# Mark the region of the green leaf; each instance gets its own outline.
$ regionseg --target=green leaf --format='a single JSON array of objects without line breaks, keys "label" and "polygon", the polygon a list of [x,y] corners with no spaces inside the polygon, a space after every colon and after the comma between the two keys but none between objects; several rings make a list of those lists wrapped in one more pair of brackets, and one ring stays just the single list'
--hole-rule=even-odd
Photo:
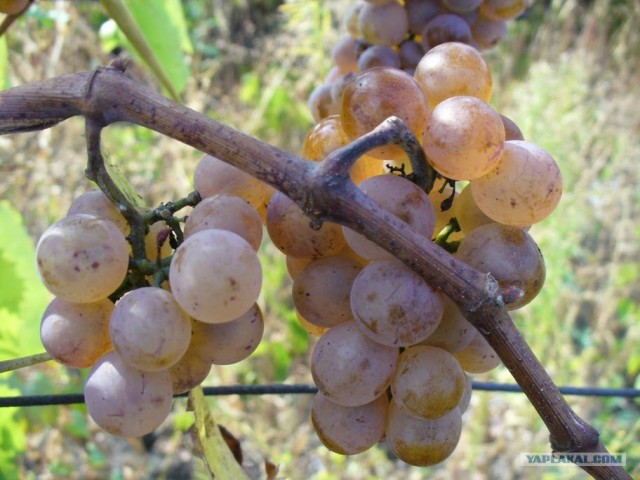
[{"label": "green leaf", "polygon": [[195,421],[195,431],[199,445],[210,471],[216,479],[223,480],[248,480],[248,477],[242,468],[237,462],[225,441],[216,422],[208,406],[203,392],[202,387],[198,386],[189,392],[189,404],[194,413]]},{"label": "green leaf", "polygon": [[[123,42],[137,57],[145,62],[160,82],[174,99],[178,100],[179,95],[184,89],[191,72],[187,57],[193,50],[188,34],[182,4],[177,0],[126,0],[123,4],[122,0],[102,0],[103,5],[128,40]],[[104,41],[103,45],[111,50],[115,46],[116,40],[120,40],[108,27],[102,32]]]},{"label": "green leaf", "polygon": [[0,201],[0,231],[6,232],[0,244],[0,323],[2,330],[0,337],[0,354],[6,354],[24,356],[42,352],[39,332],[39,327],[42,314],[50,300],[51,296],[42,284],[35,265],[35,246],[24,227],[20,213],[13,209],[7,201]]}]

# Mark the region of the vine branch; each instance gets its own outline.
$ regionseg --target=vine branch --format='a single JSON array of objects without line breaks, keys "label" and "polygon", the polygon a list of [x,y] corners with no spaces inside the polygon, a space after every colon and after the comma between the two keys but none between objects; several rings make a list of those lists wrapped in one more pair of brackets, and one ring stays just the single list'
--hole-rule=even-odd
[{"label": "vine branch", "polygon": [[[339,159],[342,155],[352,158],[353,153],[344,153],[363,146],[346,147],[320,164],[310,162],[233,129],[151,91],[129,79],[118,68],[106,67],[93,72],[78,73],[16,88],[0,93],[0,134],[47,128],[69,117],[80,115],[88,119],[87,136],[96,134],[95,130],[119,121],[130,122],[153,130],[217,157],[275,187],[293,200],[316,222],[329,221],[342,224],[362,234],[393,254],[421,276],[431,285],[441,290],[458,304],[470,323],[481,332],[509,370],[549,429],[551,446],[557,452],[579,452],[608,453],[599,440],[599,433],[573,411],[523,338],[504,307],[504,301],[497,283],[493,278],[466,265],[427,238],[419,235],[398,218],[381,208],[352,183]],[[631,479],[622,467],[612,466],[585,467],[580,467],[596,479]],[[98,152],[90,148],[90,155],[98,156]]]}]

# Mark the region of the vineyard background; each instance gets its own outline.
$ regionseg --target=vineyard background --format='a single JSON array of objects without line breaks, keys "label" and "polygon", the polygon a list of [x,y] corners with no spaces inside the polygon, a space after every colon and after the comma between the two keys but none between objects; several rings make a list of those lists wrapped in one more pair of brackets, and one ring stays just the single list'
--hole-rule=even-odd
[{"label": "vineyard background", "polygon": [[[565,179],[565,194],[557,212],[532,230],[547,261],[547,283],[537,300],[514,315],[526,339],[559,385],[640,388],[640,177],[636,163],[640,156],[640,110],[636,107],[640,92],[640,5],[630,0],[547,0],[535,2],[525,17],[511,24],[508,39],[486,55],[494,73],[494,106],[517,122],[526,138],[550,150],[559,162]],[[295,153],[312,123],[305,99],[330,68],[329,50],[341,34],[340,15],[351,1],[343,0],[182,1],[190,39],[183,101],[190,107]],[[394,461],[383,446],[349,458],[330,453],[317,441],[309,420],[311,396],[225,397],[211,399],[215,415],[241,442],[255,478],[259,478],[264,457],[280,465],[280,477],[294,479],[374,479],[467,478],[471,479],[586,478],[577,468],[522,469],[519,465],[519,452],[548,452],[548,433],[523,394],[475,392],[464,422],[462,441],[451,458],[436,469],[419,469]],[[35,276],[32,244],[50,223],[63,216],[72,199],[91,187],[82,175],[86,158],[83,119],[76,118],[43,132],[0,137],[0,360],[39,352],[38,322],[49,298]],[[89,421],[83,405],[0,410],[0,478],[79,479],[206,478],[187,432],[191,421],[183,400],[174,401],[174,413],[156,433],[143,439],[123,440],[105,434]],[[105,24],[107,18],[98,2],[40,1],[0,39],[0,86],[4,88],[104,65],[124,46]],[[307,362],[313,341],[297,324],[290,299],[289,282],[282,255],[266,242],[261,249],[265,278],[262,300],[267,323],[263,343],[250,359],[235,366],[214,368],[205,385],[311,382]],[[140,128],[117,125],[105,130],[105,153],[135,185],[150,206],[180,197],[192,190],[191,175],[200,153]],[[628,464],[640,475],[640,403],[639,399],[569,397],[570,405],[602,432],[603,440],[611,452],[626,452]],[[50,363],[0,376],[0,396],[79,392],[85,374]],[[150,73],[137,61],[130,72],[138,80],[159,89]],[[501,368],[474,379],[513,383],[508,371]]]}]

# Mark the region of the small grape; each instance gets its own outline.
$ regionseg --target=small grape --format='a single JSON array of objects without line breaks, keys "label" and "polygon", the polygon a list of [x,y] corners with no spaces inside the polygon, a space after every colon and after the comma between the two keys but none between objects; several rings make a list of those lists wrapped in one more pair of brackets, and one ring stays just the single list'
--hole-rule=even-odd
[{"label": "small grape", "polygon": [[358,29],[361,37],[371,44],[392,46],[401,43],[405,38],[408,32],[408,19],[407,14],[403,6],[394,1],[378,6],[368,3],[362,7],[359,14],[358,25]]},{"label": "small grape", "polygon": [[456,407],[448,413],[438,418],[428,419],[418,417],[411,415],[398,406],[394,399],[390,403],[385,431],[386,441],[393,453],[399,458],[410,465],[419,466],[431,466],[442,462],[452,454],[459,441],[462,429],[462,422],[460,410]]},{"label": "small grape", "polygon": [[438,347],[452,353],[460,350],[470,343],[475,336],[476,330],[466,319],[458,307],[448,296],[441,295],[444,307],[442,318],[435,331],[419,344]]},{"label": "small grape", "polygon": [[472,40],[472,36],[470,28],[467,22],[458,15],[446,13],[439,15],[428,22],[425,26],[421,33],[423,46],[426,51],[439,45],[452,42],[458,42],[466,44],[471,44]]},{"label": "small grape", "polygon": [[59,298],[54,298],[45,311],[41,321],[40,332],[43,345],[48,353],[57,361],[69,367],[80,368],[87,368],[94,364],[97,359],[113,348],[109,335],[109,320],[114,307],[113,303],[107,299],[81,304],[67,302]]},{"label": "small grape", "polygon": [[454,355],[462,367],[465,372],[474,374],[485,373],[497,367],[501,362],[498,356],[481,333],[477,332],[470,343],[460,351],[454,353]]},{"label": "small grape", "polygon": [[318,437],[329,450],[344,455],[352,455],[363,452],[379,442],[384,433],[385,422],[389,403],[386,395],[382,395],[371,402],[360,406],[349,407],[337,404],[319,391],[314,398],[311,414],[311,420]]},{"label": "small grape", "polygon": [[188,316],[180,307],[170,292],[158,287],[145,287],[129,291],[117,302],[111,318],[110,333],[113,344],[123,359],[136,369],[147,371],[156,371],[165,369],[176,363],[188,348],[191,335],[191,324]]},{"label": "small grape", "polygon": [[257,300],[262,282],[262,270],[256,252],[246,240],[234,233],[225,230],[209,229],[194,234],[185,240],[175,252],[169,271],[169,279],[173,293],[179,305],[190,315],[196,319],[208,323],[222,323],[233,320],[248,311]]},{"label": "small grape", "polygon": [[399,353],[398,348],[388,347],[372,341],[361,332],[354,321],[342,323],[329,329],[318,341],[313,349],[311,361],[311,371],[315,384],[331,401],[346,406],[357,406],[369,403],[385,393],[395,369]]},{"label": "small grape", "polygon": [[45,286],[50,292],[64,300],[75,303],[90,303],[106,298],[118,288],[126,277],[129,261],[129,245],[121,231],[111,222],[91,215],[75,214],[55,222],[43,233],[36,247],[36,258],[38,270]]},{"label": "small grape", "polygon": [[113,351],[100,358],[90,370],[84,389],[85,403],[92,418],[100,427],[113,435],[124,437],[139,437],[151,432],[165,420],[171,409],[173,392],[171,380],[168,371],[144,372],[128,365],[117,352]]},{"label": "small grape", "polygon": [[100,190],[94,190],[84,193],[75,199],[68,208],[67,216],[78,214],[85,214],[92,215],[110,221],[115,224],[118,228],[125,236],[129,234],[130,228],[125,218],[115,204]]}]

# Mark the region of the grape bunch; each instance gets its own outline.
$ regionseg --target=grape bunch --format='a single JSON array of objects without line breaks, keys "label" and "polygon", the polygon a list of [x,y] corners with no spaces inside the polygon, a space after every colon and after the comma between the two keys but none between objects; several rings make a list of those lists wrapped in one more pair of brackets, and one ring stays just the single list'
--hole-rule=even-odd
[{"label": "grape bunch", "polygon": [[[409,225],[416,233],[436,242],[465,263],[492,276],[502,290],[507,309],[513,310],[528,304],[542,288],[546,275],[543,257],[528,229],[545,218],[556,208],[562,193],[562,177],[554,158],[542,148],[525,140],[517,124],[491,107],[492,74],[480,50],[495,45],[506,33],[506,21],[519,15],[527,6],[527,1],[509,0],[490,1],[369,0],[355,2],[344,20],[349,34],[341,39],[331,53],[335,64],[324,83],[312,92],[308,101],[316,123],[305,139],[302,156],[315,161],[369,132],[390,116],[400,118],[420,142],[436,179],[430,191],[425,192],[414,183],[405,152],[396,145],[375,148],[357,160],[351,172],[352,181],[380,206]],[[359,453],[382,441],[400,459],[414,466],[429,466],[443,461],[453,452],[462,432],[462,415],[471,400],[471,375],[490,371],[501,362],[486,340],[466,319],[455,303],[373,242],[350,230],[331,225],[315,230],[292,218],[302,212],[281,210],[269,205],[266,224],[273,242],[287,255],[294,305],[303,328],[319,337],[311,356],[311,372],[318,389],[310,416],[320,441],[332,451],[347,455]],[[324,246],[302,251],[293,247],[294,236],[309,245]]]},{"label": "grape bunch", "polygon": [[[102,429],[119,436],[141,436],[154,430],[169,414],[174,394],[183,393],[203,382],[213,365],[233,364],[247,358],[257,347],[263,335],[264,327],[262,312],[256,302],[261,289],[262,272],[257,253],[264,232],[259,211],[272,193],[270,187],[212,157],[204,157],[196,169],[195,182],[203,199],[194,207],[184,223],[176,222],[182,243],[166,240],[176,233],[162,220],[150,224],[145,239],[145,259],[133,258],[129,242],[130,226],[113,202],[100,190],[86,192],[72,203],[66,216],[49,227],[38,241],[36,252],[38,270],[45,285],[55,297],[44,312],[41,323],[41,340],[48,353],[57,361],[69,367],[91,369],[84,388],[85,399],[90,415]],[[141,262],[146,265],[144,284],[133,287],[130,282],[133,271]]]},{"label": "grape bunch", "polygon": [[[346,32],[333,47],[331,54],[333,65],[324,82],[313,91],[309,99],[309,106],[316,122],[328,116],[340,113],[340,99],[345,85],[358,73],[374,67],[392,67],[414,75],[421,60],[427,52],[443,43],[456,42],[467,44],[479,50],[486,50],[495,47],[507,34],[508,22],[522,14],[530,4],[529,0],[403,0],[356,0],[345,14],[343,20]],[[433,104],[438,98],[429,98],[429,103]]]}]

